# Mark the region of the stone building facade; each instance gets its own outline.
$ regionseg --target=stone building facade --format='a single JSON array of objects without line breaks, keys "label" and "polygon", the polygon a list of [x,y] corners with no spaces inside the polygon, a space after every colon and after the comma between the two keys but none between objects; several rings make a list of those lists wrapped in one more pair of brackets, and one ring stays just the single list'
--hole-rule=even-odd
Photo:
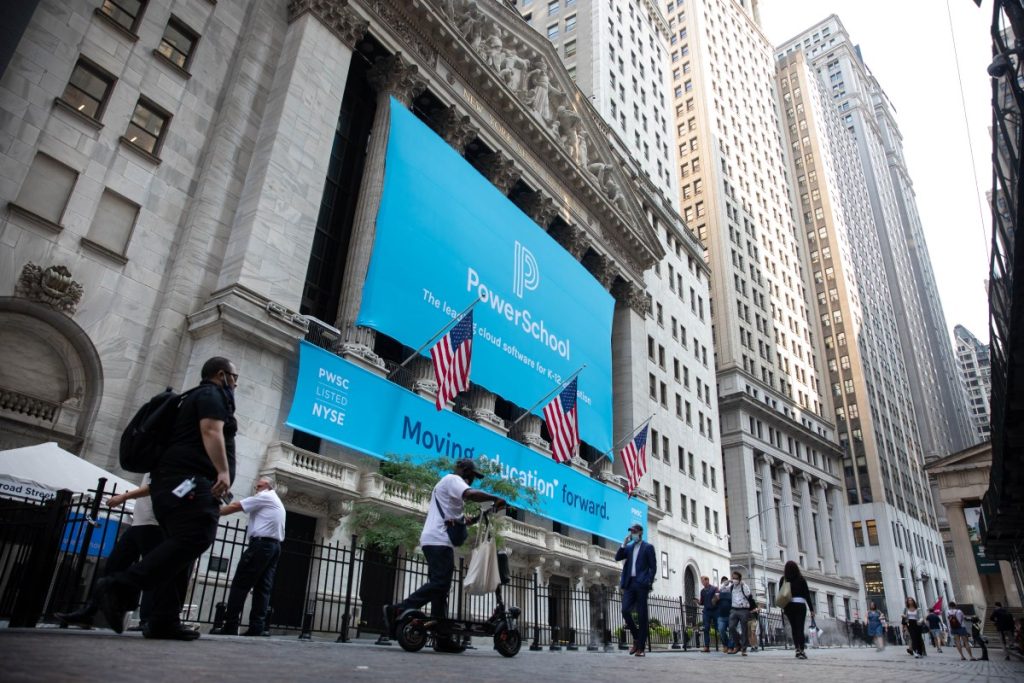
[{"label": "stone building facade", "polygon": [[[375,500],[409,512],[423,512],[363,454],[293,431],[284,425],[296,381],[297,344],[303,337],[332,337],[336,353],[382,376],[401,358],[401,345],[355,324],[380,202],[391,96],[412,110],[583,265],[615,298],[612,338],[614,430],[617,441],[649,415],[647,324],[654,314],[644,274],[665,257],[667,239],[681,240],[686,228],[635,178],[643,175],[574,84],[548,40],[530,29],[509,2],[453,0],[149,0],[133,13],[101,0],[40,0],[0,81],[0,202],[5,206],[0,231],[0,406],[4,447],[54,439],[92,462],[116,470],[116,439],[137,405],[164,387],[193,385],[206,358],[225,354],[240,370],[237,493],[261,475],[274,476],[289,514],[289,529],[304,529],[316,540],[346,537],[346,515],[360,502]],[[611,543],[525,512],[507,529],[515,566],[553,584],[585,587],[614,584],[618,570]],[[539,419],[527,417],[512,431],[508,402],[475,385],[454,408],[480,423],[549,455]],[[702,574],[681,537],[661,542],[655,526],[664,513],[651,507],[652,535],[679,568],[658,589],[681,594],[684,563]],[[621,481],[621,468],[586,447],[572,466],[614,487]],[[412,367],[427,398],[433,391],[429,362]],[[710,328],[699,343],[710,350]]]},{"label": "stone building facade", "polygon": [[757,591],[772,601],[785,561],[795,560],[806,574],[820,614],[846,618],[862,616],[864,604],[853,557],[846,502],[842,492],[841,463],[829,395],[821,391],[821,370],[815,318],[809,313],[807,272],[789,187],[788,153],[780,134],[773,49],[760,29],[757,0],[703,0],[666,3],[669,26],[670,92],[675,125],[680,204],[683,218],[699,239],[711,270],[717,394],[732,563],[753,578]]}]

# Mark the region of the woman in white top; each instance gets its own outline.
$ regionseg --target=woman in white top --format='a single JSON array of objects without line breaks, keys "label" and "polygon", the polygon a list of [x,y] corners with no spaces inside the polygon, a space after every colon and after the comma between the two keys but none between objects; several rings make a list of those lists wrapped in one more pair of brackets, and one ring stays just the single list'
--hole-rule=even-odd
[{"label": "woman in white top", "polygon": [[925,648],[922,635],[923,621],[923,615],[914,598],[908,597],[905,604],[904,616],[910,637],[910,647],[908,650],[915,658],[919,658],[925,654]]}]

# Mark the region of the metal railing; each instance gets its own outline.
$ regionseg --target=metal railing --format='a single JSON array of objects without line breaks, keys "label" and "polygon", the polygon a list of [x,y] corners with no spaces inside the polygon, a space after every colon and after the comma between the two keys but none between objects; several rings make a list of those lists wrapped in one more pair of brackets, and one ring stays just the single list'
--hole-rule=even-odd
[{"label": "metal railing", "polygon": [[[40,621],[52,620],[55,612],[73,610],[87,601],[121,530],[130,526],[125,510],[109,510],[100,504],[104,494],[73,498],[66,491],[49,501],[0,497],[0,619],[8,619],[11,626],[34,626]],[[340,642],[383,631],[382,606],[400,601],[427,580],[428,566],[422,555],[381,551],[361,546],[354,536],[347,542],[320,543],[289,538],[283,543],[268,621],[269,630],[278,634],[297,633],[304,638],[328,635]],[[621,613],[622,595],[618,587],[596,584],[581,588],[571,586],[566,578],[552,577],[545,585],[535,573],[513,574],[509,583],[501,588],[506,604],[521,607],[520,630],[531,649],[604,650],[630,647],[631,638]],[[183,621],[202,626],[216,626],[224,619],[221,605],[227,601],[231,578],[248,541],[242,519],[219,523],[215,542],[198,561],[191,576],[182,614]],[[678,597],[652,595],[649,599],[650,647],[686,650],[704,646],[701,608]],[[487,620],[496,606],[495,595],[469,596],[462,590],[468,561],[458,558],[447,613],[460,619]],[[758,614],[757,642],[760,647],[790,647],[792,637],[780,611],[773,609]],[[854,645],[854,630],[847,623],[819,616],[822,645]],[[713,623],[709,647],[718,647],[717,623]]]}]

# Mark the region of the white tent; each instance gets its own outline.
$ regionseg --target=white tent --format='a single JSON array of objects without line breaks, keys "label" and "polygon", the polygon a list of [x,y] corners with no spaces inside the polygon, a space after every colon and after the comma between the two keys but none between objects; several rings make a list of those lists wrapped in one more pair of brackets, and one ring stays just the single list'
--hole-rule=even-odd
[{"label": "white tent", "polygon": [[104,476],[107,480],[104,491],[110,494],[116,484],[117,493],[136,488],[138,484],[119,477],[61,448],[57,443],[50,442],[27,447],[0,451],[0,495],[51,498],[59,489],[68,489],[75,493],[85,493],[96,488],[99,478]]}]

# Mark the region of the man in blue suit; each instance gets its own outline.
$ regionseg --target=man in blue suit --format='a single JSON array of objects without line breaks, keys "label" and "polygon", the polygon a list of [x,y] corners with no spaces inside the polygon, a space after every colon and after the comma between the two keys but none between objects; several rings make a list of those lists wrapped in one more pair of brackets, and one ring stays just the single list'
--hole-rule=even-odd
[{"label": "man in blue suit", "polygon": [[[644,656],[648,637],[648,596],[657,574],[657,562],[654,547],[643,540],[643,527],[638,523],[630,527],[630,532],[616,554],[616,561],[625,561],[619,586],[623,589],[622,610],[625,623],[633,638],[633,644],[629,651],[629,655]],[[633,621],[633,611],[638,615],[639,625]]]}]

